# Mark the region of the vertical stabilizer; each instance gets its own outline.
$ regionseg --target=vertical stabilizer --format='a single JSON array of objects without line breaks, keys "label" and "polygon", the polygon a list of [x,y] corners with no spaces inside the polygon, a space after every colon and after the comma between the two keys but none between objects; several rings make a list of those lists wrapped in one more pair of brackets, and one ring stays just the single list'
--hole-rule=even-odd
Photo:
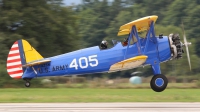
[{"label": "vertical stabilizer", "polygon": [[7,71],[10,76],[10,77],[18,79],[19,78],[21,78],[26,69],[27,68],[23,68],[22,65],[24,65],[30,62],[37,60],[43,59],[43,58],[29,43],[25,40],[19,40],[15,42],[12,46],[8,55],[7,62]]}]

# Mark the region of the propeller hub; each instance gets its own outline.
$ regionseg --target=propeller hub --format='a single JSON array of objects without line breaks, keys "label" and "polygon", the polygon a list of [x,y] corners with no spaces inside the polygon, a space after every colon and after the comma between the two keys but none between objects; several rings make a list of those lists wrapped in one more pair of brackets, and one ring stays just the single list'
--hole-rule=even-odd
[{"label": "propeller hub", "polygon": [[189,46],[193,43],[189,42],[187,42],[182,45],[184,46],[186,45]]}]

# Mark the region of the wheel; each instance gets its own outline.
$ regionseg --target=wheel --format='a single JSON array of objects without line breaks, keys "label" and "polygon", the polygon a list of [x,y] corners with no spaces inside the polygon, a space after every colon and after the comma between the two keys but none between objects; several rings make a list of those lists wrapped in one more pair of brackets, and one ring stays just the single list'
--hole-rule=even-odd
[{"label": "wheel", "polygon": [[150,85],[152,89],[156,92],[163,92],[161,91],[165,90],[166,86],[167,88],[168,81],[165,75],[159,74],[158,75],[154,75],[151,80]]},{"label": "wheel", "polygon": [[30,85],[31,85],[29,81],[26,81],[25,84],[26,87],[30,87]]}]

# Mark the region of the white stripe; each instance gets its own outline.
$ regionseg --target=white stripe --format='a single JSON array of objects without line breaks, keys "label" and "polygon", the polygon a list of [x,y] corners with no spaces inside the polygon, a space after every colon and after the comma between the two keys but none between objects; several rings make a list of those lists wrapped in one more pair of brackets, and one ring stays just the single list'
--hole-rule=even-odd
[{"label": "white stripe", "polygon": [[18,65],[21,64],[21,61],[19,61],[17,62],[7,63],[7,67],[8,66]]},{"label": "white stripe", "polygon": [[19,50],[12,50],[14,51],[10,51],[9,54],[19,53]]},{"label": "white stripe", "polygon": [[8,57],[7,60],[8,60],[20,59],[20,56],[11,56],[13,57]]},{"label": "white stripe", "polygon": [[12,48],[17,47],[18,47],[18,44],[13,44]]},{"label": "white stripe", "polygon": [[15,77],[24,75],[22,74],[24,73],[20,73],[16,74],[10,75],[12,78]]},{"label": "white stripe", "polygon": [[18,67],[16,68],[7,69],[7,72],[11,72],[21,70],[23,69],[20,67]]},{"label": "white stripe", "polygon": [[10,52],[11,50],[11,49],[18,48],[19,50],[19,47],[11,47]]}]

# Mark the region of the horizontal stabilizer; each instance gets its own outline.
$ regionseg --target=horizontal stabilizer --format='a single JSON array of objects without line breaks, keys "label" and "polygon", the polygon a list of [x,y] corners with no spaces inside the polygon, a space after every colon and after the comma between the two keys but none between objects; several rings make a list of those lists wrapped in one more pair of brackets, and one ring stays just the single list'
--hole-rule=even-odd
[{"label": "horizontal stabilizer", "polygon": [[37,60],[39,61],[30,62],[24,65],[21,66],[23,67],[28,67],[32,66],[39,65],[46,63],[51,62],[51,60],[45,59],[43,60]]},{"label": "horizontal stabilizer", "polygon": [[112,65],[109,70],[109,72],[118,71],[129,69],[138,67],[139,66],[146,62],[146,60],[148,57],[149,56],[142,55],[141,56],[137,56],[132,58],[127,59]]}]

